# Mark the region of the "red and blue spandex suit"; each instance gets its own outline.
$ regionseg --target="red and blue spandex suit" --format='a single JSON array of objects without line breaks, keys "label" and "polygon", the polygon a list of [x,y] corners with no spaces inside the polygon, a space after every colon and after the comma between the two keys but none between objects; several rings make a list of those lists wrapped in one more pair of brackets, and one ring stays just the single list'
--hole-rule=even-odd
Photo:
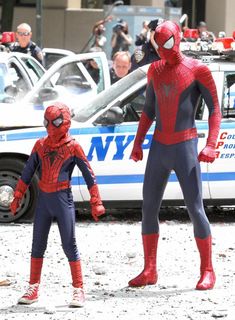
[{"label": "red and blue spandex suit", "polygon": [[[48,133],[47,137],[38,140],[35,144],[16,187],[14,194],[14,198],[11,204],[11,212],[15,214],[36,170],[38,171],[39,179],[39,193],[35,213],[31,259],[30,276],[29,285],[38,284],[23,297],[23,303],[31,303],[37,300],[38,294],[38,286],[40,282],[44,253],[46,249],[49,231],[53,220],[57,221],[62,242],[63,249],[68,259],[71,271],[72,279],[72,284],[74,288],[83,288],[82,272],[79,253],[77,248],[75,234],[75,212],[70,182],[74,167],[77,165],[81,172],[87,185],[91,198],[90,197],[91,212],[94,219],[98,222],[98,216],[104,214],[105,210],[103,206],[93,172],[81,146],[68,133],[71,123],[71,117],[69,108],[61,103],[57,102],[47,108],[44,115],[44,125]],[[34,297],[30,296],[34,291]]]},{"label": "red and blue spandex suit", "polygon": [[37,141],[28,160],[21,177],[22,181],[28,186],[36,169],[38,169],[39,177],[39,192],[38,201],[35,213],[34,231],[33,235],[32,256],[36,258],[42,257],[47,245],[47,239],[52,220],[56,218],[60,232],[63,248],[69,261],[76,261],[79,257],[75,239],[74,228],[75,219],[73,199],[70,184],[71,177],[75,164],[80,169],[89,189],[95,184],[95,178],[93,173],[80,146],[76,141],[72,139],[68,142],[54,149],[46,144],[46,139],[44,138]]},{"label": "red and blue spandex suit", "polygon": [[[148,83],[146,93],[146,100],[139,124],[131,156],[134,161],[142,160],[143,155],[142,146],[145,136],[152,123],[156,118],[156,124],[146,166],[143,189],[142,228],[143,241],[145,256],[145,265],[151,264],[152,268],[156,270],[156,252],[159,233],[159,211],[163,195],[170,174],[173,169],[179,181],[190,218],[193,223],[195,237],[199,246],[200,241],[207,245],[208,261],[209,265],[211,235],[210,226],[204,210],[202,198],[201,174],[199,161],[211,162],[215,161],[215,151],[221,116],[217,96],[215,84],[208,67],[197,60],[185,56],[179,51],[180,39],[180,31],[178,26],[170,21],[166,21],[157,27],[154,35],[155,47],[162,60],[153,62],[148,71]],[[209,112],[209,133],[206,146],[197,156],[197,131],[195,123],[195,117],[198,101],[201,96],[205,99]],[[157,275],[155,271],[147,272],[147,266],[142,274],[129,282],[129,286],[136,286],[156,283]],[[213,279],[209,285],[200,280],[197,289],[207,289],[215,284]],[[152,256],[152,260],[147,258]],[[207,266],[210,271],[211,266]]]}]

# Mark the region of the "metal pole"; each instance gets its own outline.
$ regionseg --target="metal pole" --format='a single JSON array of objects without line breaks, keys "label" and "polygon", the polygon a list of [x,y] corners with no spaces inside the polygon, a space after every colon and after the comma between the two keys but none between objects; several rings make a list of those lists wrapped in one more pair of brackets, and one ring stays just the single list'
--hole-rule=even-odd
[{"label": "metal pole", "polygon": [[193,0],[192,3],[192,28],[195,28],[196,26],[196,4],[195,0]]},{"label": "metal pole", "polygon": [[37,0],[36,3],[36,43],[41,49],[42,47],[42,4],[43,0]]}]

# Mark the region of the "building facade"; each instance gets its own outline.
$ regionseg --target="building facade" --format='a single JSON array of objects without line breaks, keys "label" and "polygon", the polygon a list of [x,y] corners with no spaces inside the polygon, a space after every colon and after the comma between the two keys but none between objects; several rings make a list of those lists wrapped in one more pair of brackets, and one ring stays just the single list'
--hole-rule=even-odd
[{"label": "building facade", "polygon": [[[96,9],[84,8],[84,2],[89,3],[89,1],[79,0],[39,0],[43,5],[42,13],[40,18],[41,26],[41,39],[42,47],[47,47],[62,48],[72,50],[76,52],[81,52],[88,40],[91,36],[94,23],[103,18],[105,14],[104,8]],[[183,6],[182,15],[185,9],[190,16],[188,21],[191,23],[190,27],[196,27],[197,19],[196,13],[199,12],[198,17],[204,17],[209,29],[217,35],[219,31],[225,31],[227,36],[231,36],[235,28],[235,21],[234,17],[235,7],[235,0],[194,0],[190,1],[182,0],[178,2]],[[37,10],[35,6],[36,0],[17,0],[17,5],[14,10],[13,29],[15,30],[17,25],[23,22],[27,22],[31,25],[33,33],[33,40],[37,42],[36,31],[36,26],[38,29],[38,20],[36,21]],[[165,5],[165,0],[131,0],[127,2],[132,6],[149,7],[164,9]],[[99,1],[96,3],[112,3],[112,1]],[[138,34],[140,30],[135,30],[135,33]],[[199,8],[203,11],[200,13]],[[190,7],[186,5],[190,3]],[[112,9],[110,13],[112,16]]]}]

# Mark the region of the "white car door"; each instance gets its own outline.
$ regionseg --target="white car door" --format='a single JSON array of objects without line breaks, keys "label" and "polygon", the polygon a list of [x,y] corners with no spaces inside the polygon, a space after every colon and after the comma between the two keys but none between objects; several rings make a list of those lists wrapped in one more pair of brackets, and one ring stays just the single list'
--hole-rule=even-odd
[{"label": "white car door", "polygon": [[[110,79],[108,63],[106,56],[104,52],[96,52],[94,53],[80,54],[68,56],[57,61],[43,76],[25,98],[25,103],[31,103],[33,106],[41,104],[41,109],[45,109],[48,104],[48,101],[55,100],[60,100],[68,104],[71,109],[77,106],[81,103],[82,99],[86,101],[97,94],[101,90],[103,90],[110,86]],[[87,63],[91,60],[96,60],[99,67],[100,77],[100,83],[96,84],[86,67]],[[56,89],[59,96],[51,96],[48,94],[51,89]],[[46,96],[41,96],[42,89],[46,89]],[[39,97],[40,103],[35,99]]]},{"label": "white car door", "polygon": [[[213,200],[226,199],[235,199],[235,71],[230,71],[220,72],[222,78],[220,82],[223,87],[221,91],[222,118],[221,126],[217,144],[217,158],[213,164],[208,165],[208,170],[209,184],[211,197]],[[222,202],[226,205],[226,200]]]},{"label": "white car door", "polygon": [[[131,151],[138,124],[138,116],[131,115],[123,122],[119,124],[104,124],[101,120],[106,111],[113,106],[117,106],[124,107],[127,100],[132,94],[136,90],[147,82],[145,77],[141,83],[137,81],[125,90],[117,97],[109,100],[109,104],[92,118],[89,123],[85,123],[78,131],[77,139],[82,146],[87,157],[96,176],[99,187],[103,200],[107,200],[111,201],[118,200],[137,200],[141,199],[141,186],[143,179],[143,174],[145,165],[145,161],[135,163],[130,158]],[[78,171],[79,179],[74,181],[75,184],[79,182],[82,195],[85,201],[89,200],[89,194],[84,180]],[[112,87],[112,91],[120,90],[117,83]],[[130,104],[137,105],[137,98],[129,101]],[[146,160],[149,146],[145,146],[145,158]],[[144,98],[138,102],[142,110]],[[148,134],[146,141],[151,139],[152,134]],[[109,95],[112,96],[112,94],[109,90]]]}]

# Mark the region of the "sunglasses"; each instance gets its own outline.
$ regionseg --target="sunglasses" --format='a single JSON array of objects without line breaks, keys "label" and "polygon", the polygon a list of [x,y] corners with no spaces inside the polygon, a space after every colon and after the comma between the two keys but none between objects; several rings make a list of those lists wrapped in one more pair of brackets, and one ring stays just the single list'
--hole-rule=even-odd
[{"label": "sunglasses", "polygon": [[29,36],[30,34],[30,32],[20,32],[20,31],[16,33],[20,36]]}]

